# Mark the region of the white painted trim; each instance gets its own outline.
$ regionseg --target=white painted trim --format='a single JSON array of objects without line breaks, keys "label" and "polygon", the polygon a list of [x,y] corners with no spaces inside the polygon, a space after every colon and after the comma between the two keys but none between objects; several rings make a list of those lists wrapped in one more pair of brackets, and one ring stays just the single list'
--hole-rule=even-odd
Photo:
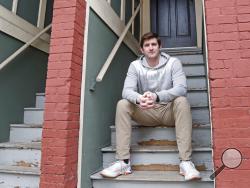
[{"label": "white painted trim", "polygon": [[88,1],[86,1],[86,10],[85,25],[84,38],[83,55],[82,74],[81,90],[80,107],[80,125],[79,130],[78,157],[78,163],[77,188],[81,188],[83,187],[81,183],[82,173],[82,167],[83,149],[83,130],[84,123],[83,125],[84,117],[84,111],[85,93],[86,73],[87,55],[88,37],[89,19],[90,6]]},{"label": "white painted trim", "polygon": [[[206,73],[208,77],[209,74],[209,68],[208,51],[208,46],[207,41],[208,43],[207,37],[206,20],[205,4],[205,0],[201,0],[202,4],[202,8],[203,22],[205,27],[204,28],[204,44],[205,54],[204,54],[206,58],[205,57],[206,67]],[[209,108],[210,118],[211,134],[211,143],[212,147],[213,147],[214,143],[213,142],[213,127],[212,114],[211,99],[210,82],[208,78],[207,78],[207,82],[208,100]],[[212,158],[213,160],[214,158],[214,152],[213,148],[212,149]],[[216,187],[216,177],[214,180],[214,188]],[[213,162],[214,164],[214,161],[212,160]]]},{"label": "white painted trim", "polygon": [[12,7],[12,11],[15,15],[17,11],[18,1],[19,0],[13,0]]},{"label": "white painted trim", "polygon": [[[33,37],[41,31],[41,30],[36,27],[23,19],[19,17],[4,7],[0,5],[0,31],[1,31],[21,41],[26,43],[27,42]],[[49,49],[50,35],[46,33],[44,33],[37,41],[32,44],[32,46],[47,53],[49,52]]]},{"label": "white painted trim", "polygon": [[[96,13],[110,28],[118,37],[121,35],[123,30],[124,30],[125,26],[124,24],[117,15],[107,2],[104,0],[93,0],[89,1],[90,6]],[[132,34],[129,32],[128,32],[123,41],[134,53],[134,54],[138,55],[139,53],[139,44]]]},{"label": "white painted trim", "polygon": [[200,0],[195,0],[195,9],[196,21],[196,25],[197,41],[197,46],[198,48],[202,48],[202,1]]},{"label": "white painted trim", "polygon": [[141,25],[142,29],[141,30],[142,35],[148,32],[150,32],[151,29],[150,28],[151,21],[150,16],[150,0],[142,0],[140,1],[144,4],[142,4],[142,8]]},{"label": "white painted trim", "polygon": [[97,82],[101,82],[107,70],[112,62],[113,59],[124,39],[124,38],[128,31],[133,21],[137,15],[140,10],[141,6],[141,4],[139,4],[137,8],[136,9],[136,10],[130,19],[124,30],[116,43],[108,57],[106,61],[102,67],[96,79]]},{"label": "white painted trim", "polygon": [[120,18],[125,24],[125,15],[126,9],[125,11],[126,5],[125,3],[127,2],[125,0],[121,0],[121,4],[120,13]]},{"label": "white painted trim", "polygon": [[[132,12],[131,10],[132,14],[132,16],[135,10],[135,0],[132,0]],[[132,35],[134,35],[134,31],[135,29],[134,24],[134,20],[132,23]]]},{"label": "white painted trim", "polygon": [[40,0],[39,7],[38,18],[37,23],[37,27],[41,29],[45,28],[44,27],[45,20],[46,10],[47,0]]},{"label": "white painted trim", "polygon": [[0,70],[1,70],[6,66],[14,59],[26,49],[36,40],[44,33],[51,28],[52,25],[51,24],[49,25],[41,31],[35,36],[31,39],[25,44],[16,51],[0,64]]}]

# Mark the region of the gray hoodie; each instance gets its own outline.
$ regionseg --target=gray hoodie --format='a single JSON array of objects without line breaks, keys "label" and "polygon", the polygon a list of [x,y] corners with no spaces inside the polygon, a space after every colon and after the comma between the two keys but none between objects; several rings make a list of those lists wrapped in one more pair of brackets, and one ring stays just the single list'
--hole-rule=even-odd
[{"label": "gray hoodie", "polygon": [[123,98],[128,100],[133,103],[136,103],[136,99],[145,92],[148,91],[155,93],[159,96],[160,103],[167,103],[179,96],[185,96],[187,92],[187,87],[186,78],[185,74],[182,69],[182,65],[179,59],[172,57],[165,53],[161,52],[160,57],[159,64],[155,67],[150,67],[147,62],[145,56],[141,56],[139,59],[132,62],[129,67],[125,81],[123,90],[122,95]]}]

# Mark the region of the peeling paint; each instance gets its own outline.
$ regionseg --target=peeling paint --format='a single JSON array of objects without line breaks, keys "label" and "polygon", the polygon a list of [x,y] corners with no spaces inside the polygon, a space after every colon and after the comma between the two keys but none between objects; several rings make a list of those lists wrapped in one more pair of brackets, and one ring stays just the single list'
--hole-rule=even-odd
[{"label": "peeling paint", "polygon": [[[136,171],[179,171],[179,165],[165,164],[149,164],[147,165],[139,164],[137,165],[132,165],[132,169]],[[196,169],[200,171],[203,171],[207,170],[207,169],[204,164],[200,165],[196,165]]]},{"label": "peeling paint", "polygon": [[164,140],[159,140],[151,139],[147,141],[142,141],[138,142],[138,145],[145,146],[177,146],[177,142],[176,141]]},{"label": "peeling paint", "polygon": [[31,163],[26,162],[22,160],[23,161],[19,161],[15,163],[17,164],[13,166],[27,167],[38,167],[38,162],[37,164]]}]

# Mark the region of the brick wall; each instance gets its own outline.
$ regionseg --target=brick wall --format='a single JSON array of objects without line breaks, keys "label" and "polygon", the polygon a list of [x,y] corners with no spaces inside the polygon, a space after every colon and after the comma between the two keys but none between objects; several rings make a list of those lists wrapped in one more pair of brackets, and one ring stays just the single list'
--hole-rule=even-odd
[{"label": "brick wall", "polygon": [[238,148],[242,152],[244,159],[240,167],[233,170],[226,169],[217,177],[216,188],[231,188],[238,187],[245,188],[249,187],[250,181],[250,0],[205,0],[206,23],[208,42],[208,61],[212,109],[214,161],[217,169],[221,164],[220,157],[225,148],[232,147]]},{"label": "brick wall", "polygon": [[77,171],[78,149],[79,120],[80,108],[80,98],[81,76],[83,52],[83,36],[85,16],[85,1],[81,0],[54,0],[51,41],[46,86],[46,92],[45,111],[42,138],[42,152],[41,171],[40,188],[47,188],[51,187],[62,188],[72,188],[77,186]]}]

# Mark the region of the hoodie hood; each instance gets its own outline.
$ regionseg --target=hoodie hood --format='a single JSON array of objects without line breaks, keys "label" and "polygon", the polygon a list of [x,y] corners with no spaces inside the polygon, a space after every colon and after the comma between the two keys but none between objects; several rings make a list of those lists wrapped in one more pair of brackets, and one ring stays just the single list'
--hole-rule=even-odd
[{"label": "hoodie hood", "polygon": [[140,56],[139,60],[140,59],[143,66],[148,68],[151,69],[158,69],[164,66],[168,63],[168,61],[170,58],[171,57],[167,54],[163,52],[160,52],[160,56],[159,63],[157,66],[153,67],[149,66],[148,62],[147,61],[145,56],[144,55]]}]

